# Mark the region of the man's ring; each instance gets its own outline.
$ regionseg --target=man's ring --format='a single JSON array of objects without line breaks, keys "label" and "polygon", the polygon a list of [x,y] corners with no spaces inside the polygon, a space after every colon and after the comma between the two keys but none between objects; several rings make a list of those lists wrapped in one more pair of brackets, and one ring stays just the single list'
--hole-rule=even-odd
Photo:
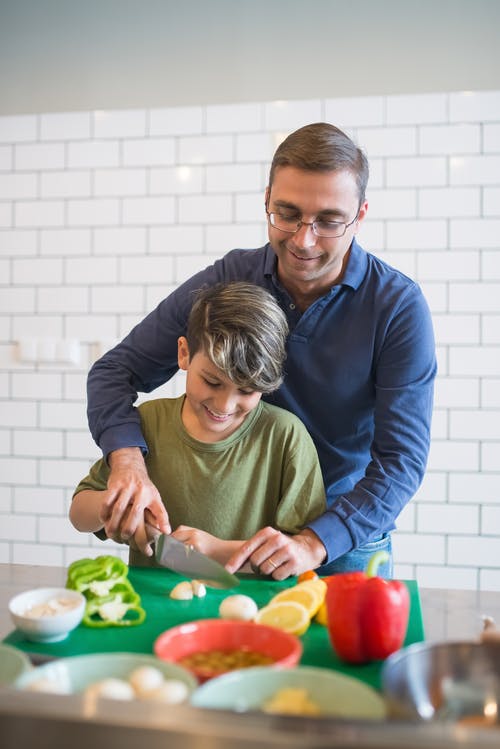
[{"label": "man's ring", "polygon": [[273,569],[273,570],[277,569],[278,565],[273,562],[273,561],[271,556],[268,560],[268,561],[271,565]]}]

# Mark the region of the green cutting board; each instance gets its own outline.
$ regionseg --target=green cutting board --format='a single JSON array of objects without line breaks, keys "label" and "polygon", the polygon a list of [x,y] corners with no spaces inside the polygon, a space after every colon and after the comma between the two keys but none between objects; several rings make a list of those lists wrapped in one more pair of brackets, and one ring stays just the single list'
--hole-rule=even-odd
[{"label": "green cutting board", "polygon": [[[164,631],[172,626],[193,620],[218,617],[219,605],[224,598],[235,593],[245,594],[253,598],[259,607],[265,606],[276,593],[296,583],[295,579],[278,582],[253,578],[243,579],[238,587],[230,590],[207,588],[207,596],[186,601],[172,600],[168,594],[179,581],[185,579],[167,570],[154,568],[130,568],[129,579],[140,596],[147,615],[143,624],[133,627],[94,629],[80,625],[62,642],[46,644],[29,642],[17,629],[10,633],[3,641],[24,651],[54,657],[63,657],[81,654],[101,652],[121,652],[152,653],[155,640]],[[301,664],[329,668],[360,679],[376,688],[380,688],[381,661],[361,666],[348,665],[340,661],[331,647],[326,627],[313,621],[307,631],[301,638],[303,645]],[[417,581],[405,581],[410,594],[410,616],[405,645],[425,639]]]}]

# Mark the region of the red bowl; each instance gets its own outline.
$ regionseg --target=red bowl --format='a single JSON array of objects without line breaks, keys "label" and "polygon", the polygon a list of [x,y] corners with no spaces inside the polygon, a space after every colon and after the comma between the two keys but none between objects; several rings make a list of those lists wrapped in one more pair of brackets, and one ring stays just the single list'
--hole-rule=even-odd
[{"label": "red bowl", "polygon": [[[183,658],[198,653],[214,651],[249,651],[273,658],[270,667],[289,668],[298,665],[303,649],[301,642],[297,636],[287,633],[277,628],[248,621],[241,621],[217,619],[205,619],[179,625],[162,633],[155,641],[153,650],[156,656],[165,661],[178,662]],[[231,669],[209,669],[205,666],[199,668],[195,666],[182,664],[194,674],[200,684]]]}]

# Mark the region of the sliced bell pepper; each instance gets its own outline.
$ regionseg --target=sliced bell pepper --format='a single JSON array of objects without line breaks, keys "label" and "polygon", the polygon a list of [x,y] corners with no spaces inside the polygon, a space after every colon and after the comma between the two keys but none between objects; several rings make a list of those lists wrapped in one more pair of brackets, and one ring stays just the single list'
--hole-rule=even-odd
[{"label": "sliced bell pepper", "polygon": [[128,566],[120,558],[109,555],[103,555],[93,559],[83,559],[73,562],[68,569],[66,587],[80,591],[87,600],[84,616],[82,622],[86,627],[132,626],[140,624],[144,621],[146,613],[140,604],[140,597],[136,592],[128,579]]},{"label": "sliced bell pepper", "polygon": [[330,576],[327,581],[326,601],[329,637],[332,645],[339,658],[349,663],[360,664],[376,660],[384,659],[403,645],[408,625],[410,603],[408,589],[402,581],[384,579],[376,575],[377,567],[389,558],[387,552],[382,551],[374,554],[369,563],[366,572],[348,572]]},{"label": "sliced bell pepper", "polygon": [[123,609],[116,618],[112,616],[105,616],[103,608],[115,602],[109,601],[104,603],[100,602],[95,602],[86,608],[82,622],[86,626],[96,628],[103,628],[115,626],[125,627],[128,626],[135,626],[140,624],[144,621],[146,614],[145,610],[137,603],[125,603],[120,600],[116,602],[118,605],[123,604]]},{"label": "sliced bell pepper", "polygon": [[128,574],[128,566],[120,558],[108,555],[104,555],[93,559],[84,559],[75,561],[69,566],[66,587],[76,589],[82,592],[93,582],[97,581],[112,580],[118,581],[126,578]]}]

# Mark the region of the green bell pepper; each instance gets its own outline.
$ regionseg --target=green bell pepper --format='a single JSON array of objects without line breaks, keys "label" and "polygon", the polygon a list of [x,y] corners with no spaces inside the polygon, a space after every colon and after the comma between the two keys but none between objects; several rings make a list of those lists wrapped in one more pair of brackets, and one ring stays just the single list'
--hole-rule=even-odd
[{"label": "green bell pepper", "polygon": [[68,568],[66,587],[81,592],[87,600],[84,616],[81,622],[87,627],[134,626],[140,624],[144,621],[146,613],[140,604],[140,597],[136,592],[128,579],[128,567],[120,558],[109,555],[103,555],[93,559],[87,558],[75,561]]}]

